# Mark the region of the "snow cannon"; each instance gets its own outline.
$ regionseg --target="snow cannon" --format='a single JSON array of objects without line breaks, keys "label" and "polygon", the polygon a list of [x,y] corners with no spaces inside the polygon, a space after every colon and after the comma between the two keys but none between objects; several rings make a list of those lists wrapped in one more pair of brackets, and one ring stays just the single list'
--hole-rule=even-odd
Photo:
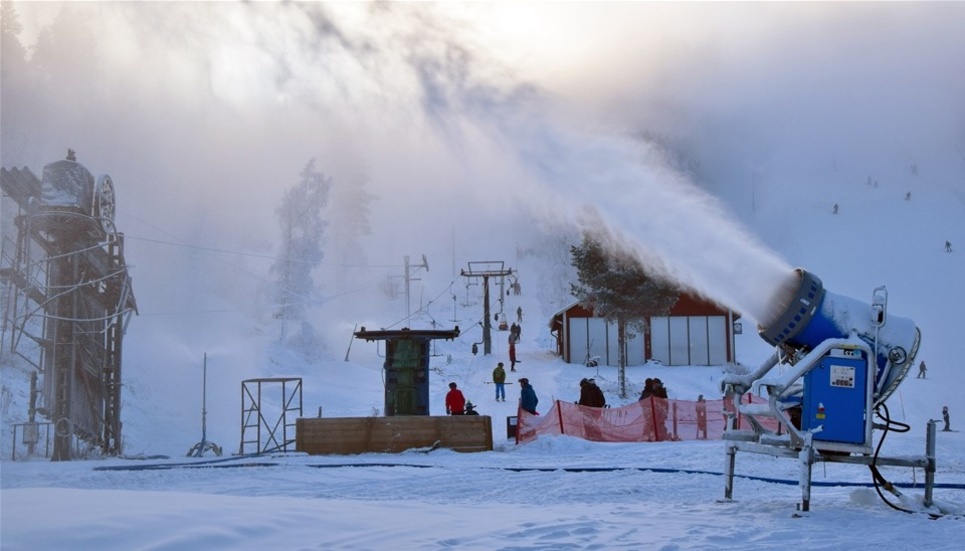
[{"label": "snow cannon", "polygon": [[875,357],[875,375],[873,385],[872,402],[875,407],[885,402],[904,379],[913,363],[920,344],[920,332],[912,320],[887,314],[887,290],[882,286],[874,290],[871,304],[827,291],[818,277],[801,268],[794,271],[792,284],[776,293],[774,302],[779,313],[758,326],[759,336],[768,343],[782,348],[791,354],[804,355],[829,340],[856,337],[868,344]]},{"label": "snow cannon", "polygon": [[800,465],[801,510],[809,510],[812,467],[815,462],[842,462],[868,465],[876,475],[876,484],[881,481],[876,465],[904,466],[926,470],[926,503],[930,503],[935,457],[935,421],[929,422],[924,457],[886,457],[879,454],[883,436],[876,448],[872,431],[899,426],[891,421],[885,401],[904,379],[917,354],[921,333],[911,320],[888,315],[886,287],[874,288],[870,304],[827,291],[818,277],[798,267],[771,297],[772,310],[758,327],[760,337],[776,347],[773,354],[753,372],[726,374],[722,379],[727,426],[722,436],[726,442],[725,499],[732,499],[736,453],[741,451],[795,459]]}]

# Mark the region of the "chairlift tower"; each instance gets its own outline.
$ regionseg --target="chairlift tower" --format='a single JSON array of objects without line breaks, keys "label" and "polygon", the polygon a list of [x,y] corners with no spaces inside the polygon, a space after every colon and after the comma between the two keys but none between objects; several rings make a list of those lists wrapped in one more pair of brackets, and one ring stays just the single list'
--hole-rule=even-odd
[{"label": "chairlift tower", "polygon": [[477,261],[468,263],[468,270],[461,270],[461,276],[472,279],[481,277],[483,284],[484,301],[483,324],[483,335],[484,355],[490,355],[492,351],[490,303],[489,282],[489,277],[499,277],[503,278],[514,273],[512,269],[506,269],[504,261]]},{"label": "chairlift tower", "polygon": [[419,281],[419,278],[412,278],[412,269],[425,269],[427,273],[429,269],[427,260],[424,254],[422,256],[422,263],[414,266],[411,265],[409,256],[407,254],[404,258],[404,268],[406,311],[406,327],[410,327],[411,308],[410,305],[410,281]]}]

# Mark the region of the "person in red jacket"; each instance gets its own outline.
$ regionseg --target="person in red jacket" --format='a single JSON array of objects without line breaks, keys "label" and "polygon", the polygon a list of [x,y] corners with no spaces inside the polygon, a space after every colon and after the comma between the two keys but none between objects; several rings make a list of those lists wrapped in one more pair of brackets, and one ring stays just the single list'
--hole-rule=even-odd
[{"label": "person in red jacket", "polygon": [[466,401],[461,391],[457,387],[456,382],[450,382],[449,387],[450,389],[445,398],[446,411],[448,415],[463,415],[464,413]]}]

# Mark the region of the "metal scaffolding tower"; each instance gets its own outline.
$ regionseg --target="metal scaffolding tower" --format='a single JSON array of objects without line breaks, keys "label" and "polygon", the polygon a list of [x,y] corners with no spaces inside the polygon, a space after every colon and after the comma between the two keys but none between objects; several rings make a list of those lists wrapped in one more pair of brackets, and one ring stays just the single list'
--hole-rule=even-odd
[{"label": "metal scaffolding tower", "polygon": [[69,151],[67,159],[45,165],[41,181],[27,168],[0,169],[0,189],[19,206],[15,221],[16,236],[4,234],[0,251],[0,289],[4,290],[1,352],[15,354],[26,360],[40,376],[39,404],[29,412],[31,423],[38,412],[54,424],[53,460],[68,460],[81,443],[97,448],[105,455],[119,455],[122,451],[121,427],[122,349],[123,335],[131,316],[137,311],[131,280],[124,257],[124,237],[114,227],[114,187],[109,175],[95,178]]}]

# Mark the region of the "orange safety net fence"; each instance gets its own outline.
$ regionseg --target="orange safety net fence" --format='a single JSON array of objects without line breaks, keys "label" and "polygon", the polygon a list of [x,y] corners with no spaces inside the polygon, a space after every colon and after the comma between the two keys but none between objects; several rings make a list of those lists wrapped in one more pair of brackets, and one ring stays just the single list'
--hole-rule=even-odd
[{"label": "orange safety net fence", "polygon": [[[722,400],[692,401],[650,397],[635,403],[617,408],[595,408],[557,400],[545,415],[534,415],[522,410],[518,412],[516,431],[516,443],[526,443],[544,435],[569,435],[599,442],[642,442],[710,439],[721,439],[726,424],[725,407],[729,410],[734,406]],[[764,427],[774,431],[778,431],[778,423],[774,418],[757,419]],[[748,394],[742,399],[744,403],[766,404],[768,400]],[[741,428],[742,420],[738,415],[736,427]]]}]

